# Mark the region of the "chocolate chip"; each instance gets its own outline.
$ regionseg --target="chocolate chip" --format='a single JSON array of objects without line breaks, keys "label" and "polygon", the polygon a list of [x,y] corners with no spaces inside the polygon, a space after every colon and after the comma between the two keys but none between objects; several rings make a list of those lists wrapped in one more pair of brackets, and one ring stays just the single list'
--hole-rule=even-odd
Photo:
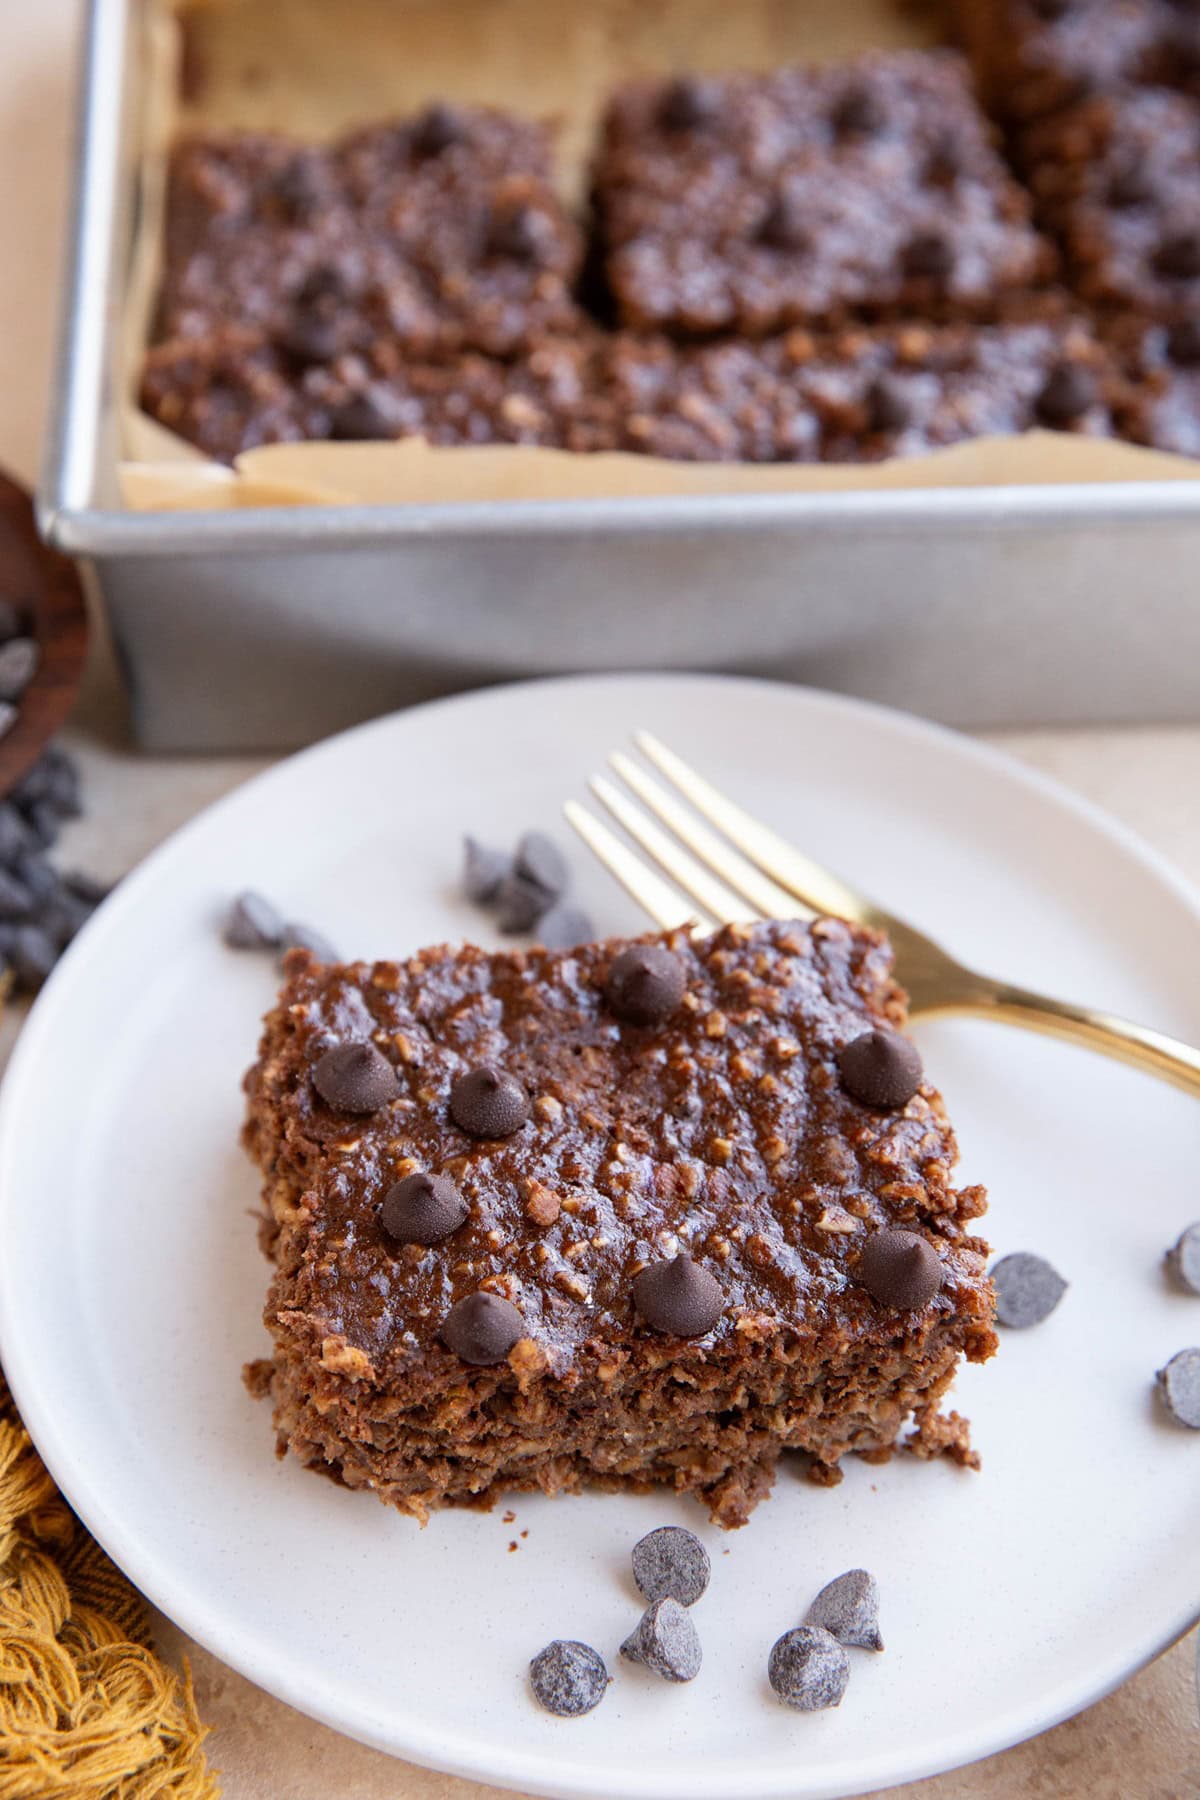
[{"label": "chocolate chip", "polygon": [[608,1004],[619,1019],[638,1025],[658,1024],[672,1015],[681,1004],[686,983],[683,965],[679,957],[662,945],[633,945],[621,952],[611,965],[606,984]]},{"label": "chocolate chip", "polygon": [[433,1245],[448,1237],[466,1221],[469,1209],[450,1176],[419,1171],[405,1177],[389,1188],[380,1206],[379,1218],[381,1228],[387,1237],[399,1244]]},{"label": "chocolate chip", "polygon": [[680,77],[670,83],[663,96],[658,109],[659,125],[672,132],[688,132],[697,130],[715,121],[720,111],[720,97],[713,85],[695,77]]},{"label": "chocolate chip", "polygon": [[998,1323],[1008,1328],[1025,1329],[1043,1322],[1056,1309],[1069,1285],[1047,1261],[1031,1253],[1014,1253],[1001,1258],[990,1271],[996,1292],[996,1316]]},{"label": "chocolate chip", "polygon": [[1146,166],[1140,162],[1128,161],[1116,169],[1111,176],[1106,191],[1107,202],[1113,208],[1121,210],[1149,204],[1156,198],[1156,190]]},{"label": "chocolate chip", "polygon": [[70,943],[87,922],[94,909],[62,888],[41,910],[38,921],[60,949]]},{"label": "chocolate chip", "polygon": [[872,383],[865,396],[865,402],[869,429],[874,432],[891,433],[901,430],[910,422],[912,410],[909,399],[898,383],[882,375]]},{"label": "chocolate chip", "polygon": [[497,911],[497,923],[502,931],[509,934],[530,932],[550,903],[541,888],[525,879],[513,868],[501,881],[494,900]]},{"label": "chocolate chip", "polygon": [[40,651],[35,641],[27,637],[17,637],[0,646],[0,701],[18,701],[36,673],[40,659]]},{"label": "chocolate chip", "polygon": [[927,231],[913,235],[902,250],[902,267],[907,276],[943,280],[952,272],[955,261],[954,249],[948,237],[940,231]]},{"label": "chocolate chip", "polygon": [[280,347],[296,362],[302,365],[320,365],[332,361],[340,348],[340,333],[337,319],[315,310],[303,309],[293,315],[280,334]]},{"label": "chocolate chip", "polygon": [[273,184],[272,193],[287,222],[294,225],[306,223],[329,199],[329,182],[325,166],[319,154],[309,150],[302,150],[296,154],[280,173]]},{"label": "chocolate chip", "polygon": [[919,1310],[931,1302],[940,1290],[943,1278],[942,1264],[931,1242],[916,1234],[893,1227],[874,1231],[868,1238],[859,1257],[855,1273],[857,1279],[880,1304],[904,1311]]},{"label": "chocolate chip", "polygon": [[942,188],[951,188],[956,184],[962,172],[962,159],[959,147],[954,138],[947,135],[936,144],[930,152],[924,168],[924,179],[927,185]]},{"label": "chocolate chip", "polygon": [[534,1696],[542,1707],[559,1717],[579,1717],[593,1710],[603,1697],[611,1680],[602,1657],[588,1645],[574,1640],[555,1640],[539,1653],[530,1663],[530,1679]]},{"label": "chocolate chip", "polygon": [[1162,240],[1153,255],[1153,265],[1157,274],[1171,279],[1190,280],[1200,277],[1200,229],[1186,229],[1169,235]]},{"label": "chocolate chip", "polygon": [[773,196],[762,219],[758,234],[761,241],[773,248],[791,251],[802,251],[810,241],[809,222],[805,210],[793,194],[782,189]]},{"label": "chocolate chip", "polygon": [[511,865],[511,860],[504,852],[487,847],[468,834],[464,837],[463,886],[466,897],[475,904],[483,904],[492,901]]},{"label": "chocolate chip", "polygon": [[35,803],[50,800],[57,779],[66,770],[77,772],[74,760],[57,746],[51,746],[12,789],[8,798],[23,809]]},{"label": "chocolate chip", "polygon": [[524,1088],[514,1077],[489,1064],[473,1069],[458,1077],[451,1090],[449,1106],[453,1121],[469,1135],[483,1139],[508,1137],[518,1130],[528,1121],[530,1113],[529,1097]]},{"label": "chocolate chip", "polygon": [[282,930],[281,947],[284,954],[291,949],[304,949],[319,962],[332,965],[341,960],[337,951],[327,938],[313,927],[297,922],[285,922]]},{"label": "chocolate chip", "polygon": [[323,262],[315,265],[307,273],[294,295],[295,302],[303,308],[326,306],[346,299],[349,295],[350,285],[344,272],[335,262]]},{"label": "chocolate chip", "polygon": [[886,123],[886,113],[878,96],[872,88],[864,84],[849,87],[837,103],[832,116],[835,129],[841,134],[870,135],[879,132]]},{"label": "chocolate chip", "polygon": [[27,823],[16,807],[9,802],[0,803],[0,864],[8,864],[16,856],[27,850],[34,848],[36,841]]},{"label": "chocolate chip", "polygon": [[[60,834],[61,816],[59,809],[48,799],[41,799],[26,808],[26,818],[37,844],[44,848],[49,848],[56,842]],[[11,703],[0,702],[0,721],[3,717],[4,708]],[[0,722],[0,736],[4,725]]]},{"label": "chocolate chip", "polygon": [[709,1556],[701,1541],[683,1527],[665,1526],[652,1531],[638,1541],[632,1552],[632,1565],[635,1582],[643,1596],[651,1603],[668,1598],[687,1608],[700,1599],[709,1584],[711,1569]]},{"label": "chocolate chip", "polygon": [[1200,1294],[1200,1221],[1187,1227],[1175,1244],[1167,1253],[1166,1260],[1171,1273],[1179,1283],[1193,1293]]},{"label": "chocolate chip", "polygon": [[81,786],[78,770],[74,762],[52,766],[49,779],[49,789],[45,802],[53,806],[61,818],[76,817],[82,815]]},{"label": "chocolate chip", "polygon": [[466,141],[468,134],[465,122],[457,110],[445,103],[435,103],[428,106],[415,123],[412,135],[412,148],[420,158],[431,158],[441,155],[446,149]]},{"label": "chocolate chip", "polygon": [[78,765],[73,757],[56,745],[51,745],[33,767],[11,791],[10,798],[19,806],[27,809],[36,804],[50,804],[59,814],[75,816],[79,813],[80,779]]},{"label": "chocolate chip", "polygon": [[838,1706],[849,1683],[850,1667],[846,1652],[830,1632],[817,1626],[803,1625],[782,1635],[771,1649],[768,1664],[768,1678],[773,1689],[783,1703],[800,1711],[815,1711]]},{"label": "chocolate chip", "polygon": [[399,1095],[399,1085],[393,1067],[375,1046],[366,1040],[334,1046],[323,1054],[314,1067],[312,1079],[317,1092],[332,1108],[366,1115],[378,1111]]},{"label": "chocolate chip", "polygon": [[843,1645],[882,1652],[883,1643],[879,1628],[879,1589],[874,1577],[864,1569],[854,1569],[836,1578],[821,1590],[807,1612],[804,1624],[822,1628]]},{"label": "chocolate chip", "polygon": [[489,221],[487,235],[487,249],[490,254],[509,260],[530,264],[538,262],[549,247],[553,234],[553,226],[545,214],[536,207],[522,204],[515,206],[504,206],[494,211]]},{"label": "chocolate chip", "polygon": [[388,389],[379,384],[372,384],[350,397],[332,410],[329,419],[329,436],[334,441],[388,441],[401,434],[404,422],[398,404]]},{"label": "chocolate chip", "polygon": [[1166,1407],[1178,1422],[1193,1429],[1200,1429],[1200,1348],[1188,1348],[1177,1353],[1157,1374],[1156,1378],[1160,1394]]},{"label": "chocolate chip", "polygon": [[31,891],[15,874],[0,868],[0,921],[18,921],[28,918],[34,907],[34,897]]},{"label": "chocolate chip", "polygon": [[80,871],[68,871],[63,878],[64,884],[70,892],[94,908],[100,905],[112,891],[112,886]]},{"label": "chocolate chip", "polygon": [[705,1336],[716,1324],[724,1309],[725,1297],[720,1284],[710,1272],[681,1253],[672,1258],[651,1263],[636,1276],[632,1284],[632,1296],[636,1310],[651,1328],[666,1335],[688,1338]]},{"label": "chocolate chip", "polygon": [[568,903],[559,903],[544,913],[537,925],[537,941],[545,948],[551,950],[565,950],[594,941],[595,933],[592,921],[588,914],[578,907]]},{"label": "chocolate chip", "polygon": [[541,890],[548,903],[562,897],[568,887],[569,871],[565,859],[555,843],[542,832],[528,832],[519,840],[514,859],[514,871],[524,880]]},{"label": "chocolate chip", "polygon": [[7,956],[19,985],[27,991],[36,991],[50,974],[58,958],[58,948],[45,930],[37,924],[23,924],[16,927]]},{"label": "chocolate chip", "polygon": [[878,1110],[897,1110],[904,1107],[919,1090],[923,1077],[923,1068],[919,1052],[911,1040],[894,1031],[879,1026],[850,1040],[838,1053],[838,1065],[843,1087],[857,1101]]},{"label": "chocolate chip", "polygon": [[223,933],[224,941],[229,947],[246,950],[259,950],[278,947],[283,937],[283,921],[271,903],[258,893],[248,890],[237,896],[229,908]]},{"label": "chocolate chip", "polygon": [[16,858],[12,867],[17,878],[30,893],[36,903],[44,903],[58,894],[62,884],[62,878],[52,864],[43,856],[35,852],[25,852]]},{"label": "chocolate chip", "polygon": [[681,1683],[691,1681],[699,1672],[702,1661],[702,1650],[695,1624],[687,1610],[675,1600],[668,1597],[657,1601],[646,1610],[635,1629],[621,1646],[621,1655],[671,1682]]},{"label": "chocolate chip", "polygon": [[1061,428],[1078,421],[1098,400],[1098,387],[1094,375],[1081,364],[1063,361],[1051,370],[1035,404],[1035,411],[1039,420],[1050,427]]},{"label": "chocolate chip", "polygon": [[1174,365],[1182,367],[1194,367],[1200,364],[1200,320],[1192,318],[1175,322],[1167,328],[1165,343],[1167,357]]},{"label": "chocolate chip", "polygon": [[518,1309],[504,1298],[484,1290],[479,1290],[461,1299],[451,1307],[442,1324],[441,1337],[448,1349],[472,1366],[493,1366],[504,1361],[512,1347],[524,1334],[524,1322]]}]

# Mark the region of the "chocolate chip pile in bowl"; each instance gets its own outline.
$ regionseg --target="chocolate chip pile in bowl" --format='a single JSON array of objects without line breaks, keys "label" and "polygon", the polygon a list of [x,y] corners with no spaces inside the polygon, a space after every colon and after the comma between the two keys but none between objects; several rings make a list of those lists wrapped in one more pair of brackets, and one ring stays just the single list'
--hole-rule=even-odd
[{"label": "chocolate chip pile in bowl", "polygon": [[[0,802],[0,979],[7,990],[30,995],[42,985],[62,953],[107,894],[108,887],[82,871],[62,871],[50,857],[64,824],[82,813],[80,774],[73,757],[54,743]],[[5,653],[0,647],[0,669]]]},{"label": "chocolate chip pile in bowl", "polygon": [[708,462],[866,462],[1037,427],[1200,454],[1200,158],[1200,25],[1181,0],[945,0],[939,11],[957,48],[868,53],[845,62],[631,80],[611,92],[592,141],[588,208],[571,210],[551,128],[511,112],[437,100],[412,116],[361,126],[322,146],[263,132],[228,130],[187,137],[171,156],[163,282],[140,394],[147,412],[218,459],[276,441],[426,439],[435,445],[530,444],[576,452],[621,451]]},{"label": "chocolate chip pile in bowl", "polygon": [[37,673],[40,661],[40,651],[31,631],[31,623],[14,601],[0,597],[0,736],[4,735],[15,723],[19,715],[21,698]]}]

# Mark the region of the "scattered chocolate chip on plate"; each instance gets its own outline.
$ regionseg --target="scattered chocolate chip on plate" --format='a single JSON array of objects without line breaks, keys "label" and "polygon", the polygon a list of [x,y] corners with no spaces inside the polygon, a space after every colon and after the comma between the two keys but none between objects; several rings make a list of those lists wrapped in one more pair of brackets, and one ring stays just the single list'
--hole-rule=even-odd
[{"label": "scattered chocolate chip on plate", "polygon": [[603,1698],[611,1679],[603,1659],[598,1652],[585,1643],[573,1640],[554,1640],[533,1658],[530,1665],[530,1682],[535,1698],[546,1711],[563,1718],[579,1717],[593,1710]]},{"label": "scattered chocolate chip on plate", "polygon": [[698,1633],[689,1611],[673,1598],[667,1597],[655,1602],[647,1608],[635,1629],[621,1646],[621,1653],[627,1660],[641,1665],[670,1682],[685,1683],[694,1679],[701,1669],[702,1650]]},{"label": "scattered chocolate chip on plate", "polygon": [[879,1589],[874,1577],[863,1569],[854,1569],[836,1578],[821,1590],[807,1612],[803,1623],[824,1628],[843,1645],[882,1652],[883,1644],[879,1624]]},{"label": "scattered chocolate chip on plate", "polygon": [[706,1591],[711,1575],[710,1559],[704,1546],[694,1534],[682,1527],[663,1526],[647,1534],[633,1547],[632,1558],[634,1578],[640,1592],[650,1604],[664,1598],[672,1598],[684,1607],[694,1605]]},{"label": "scattered chocolate chip on plate", "polygon": [[1186,1228],[1167,1254],[1168,1267],[1179,1284],[1191,1293],[1200,1295],[1200,1222],[1196,1222]]},{"label": "scattered chocolate chip on plate", "polygon": [[784,1634],[773,1646],[768,1661],[768,1677],[771,1686],[783,1704],[800,1711],[816,1711],[839,1706],[850,1679],[850,1664],[844,1648],[828,1630],[816,1625],[803,1625]]},{"label": "scattered chocolate chip on plate", "polygon": [[1026,1329],[1041,1323],[1053,1313],[1070,1285],[1046,1260],[1031,1253],[1019,1252],[1006,1255],[994,1265],[991,1272],[996,1291],[996,1317],[999,1324],[1011,1329]]},{"label": "scattered chocolate chip on plate", "polygon": [[1158,1371],[1156,1379],[1164,1405],[1176,1421],[1192,1429],[1200,1429],[1200,1348],[1193,1347],[1182,1350],[1172,1357],[1164,1367]]}]

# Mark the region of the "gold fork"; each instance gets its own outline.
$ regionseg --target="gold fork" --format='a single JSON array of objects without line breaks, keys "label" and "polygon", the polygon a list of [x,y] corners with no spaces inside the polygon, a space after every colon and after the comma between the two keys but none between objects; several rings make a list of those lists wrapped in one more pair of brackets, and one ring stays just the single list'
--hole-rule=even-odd
[{"label": "gold fork", "polygon": [[1200,1096],[1200,1050],[1170,1036],[1112,1014],[1051,998],[967,968],[930,939],[797,849],[718,790],[647,731],[634,736],[643,755],[672,786],[666,788],[635,760],[618,751],[609,762],[641,805],[606,777],[594,777],[590,789],[652,861],[647,862],[596,817],[572,800],[564,809],[570,823],[600,860],[658,925],[668,929],[690,924],[701,935],[727,922],[829,914],[881,930],[895,950],[897,978],[909,993],[912,1016],[976,1014],[1059,1038],[1115,1058]]}]

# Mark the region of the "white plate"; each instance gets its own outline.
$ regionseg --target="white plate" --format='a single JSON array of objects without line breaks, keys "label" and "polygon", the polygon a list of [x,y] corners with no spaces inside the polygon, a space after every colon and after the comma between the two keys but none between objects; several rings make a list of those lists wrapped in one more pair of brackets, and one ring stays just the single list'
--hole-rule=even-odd
[{"label": "white plate", "polygon": [[[323,928],[349,953],[385,956],[482,928],[453,892],[463,828],[504,843],[532,822],[568,834],[557,810],[633,727],[645,722],[789,835],[981,964],[1200,1039],[1200,909],[1184,885],[1116,825],[1005,759],[923,724],[837,698],[752,682],[622,676],[488,691],[376,722],[280,766],[193,822],[124,884],[62,964],[24,1031],[0,1107],[0,1348],[21,1409],[55,1477],[94,1533],[141,1587],[186,1630],[253,1680],[343,1731],[416,1761],[542,1794],[731,1800],[854,1794],[961,1764],[1040,1730],[1099,1696],[1182,1632],[1200,1609],[1200,1438],[1162,1420],[1152,1398],[1153,1370],[1200,1334],[1200,1302],[1171,1293],[1160,1270],[1163,1248],[1196,1212],[1200,1115],[1195,1100],[1090,1055],[978,1022],[943,1022],[918,1034],[962,1136],[964,1178],[990,1184],[992,1243],[1046,1254],[1073,1283],[1057,1314],[957,1384],[985,1462],[980,1476],[900,1458],[884,1468],[852,1463],[836,1491],[813,1489],[787,1468],[745,1531],[722,1537],[694,1505],[659,1496],[513,1501],[517,1517],[446,1512],[425,1529],[273,1457],[269,1416],[240,1386],[239,1365],[266,1347],[258,1319],[268,1273],[254,1245],[255,1177],[239,1149],[240,1081],[274,985],[269,964],[222,949],[214,926],[228,892],[252,884]],[[854,1654],[851,1686],[839,1712],[803,1717],[778,1706],[765,1685],[766,1652],[829,1577],[856,1564],[875,1570],[884,1594],[885,1655]],[[670,1519],[701,1530],[714,1555],[714,1583],[696,1611],[706,1662],[695,1684],[675,1690],[620,1662],[615,1651],[638,1614],[627,1552],[643,1530]],[[594,1642],[617,1674],[602,1708],[579,1723],[552,1720],[527,1698],[528,1657],[560,1634]],[[631,905],[576,845],[579,891],[606,932],[639,925]]]}]

